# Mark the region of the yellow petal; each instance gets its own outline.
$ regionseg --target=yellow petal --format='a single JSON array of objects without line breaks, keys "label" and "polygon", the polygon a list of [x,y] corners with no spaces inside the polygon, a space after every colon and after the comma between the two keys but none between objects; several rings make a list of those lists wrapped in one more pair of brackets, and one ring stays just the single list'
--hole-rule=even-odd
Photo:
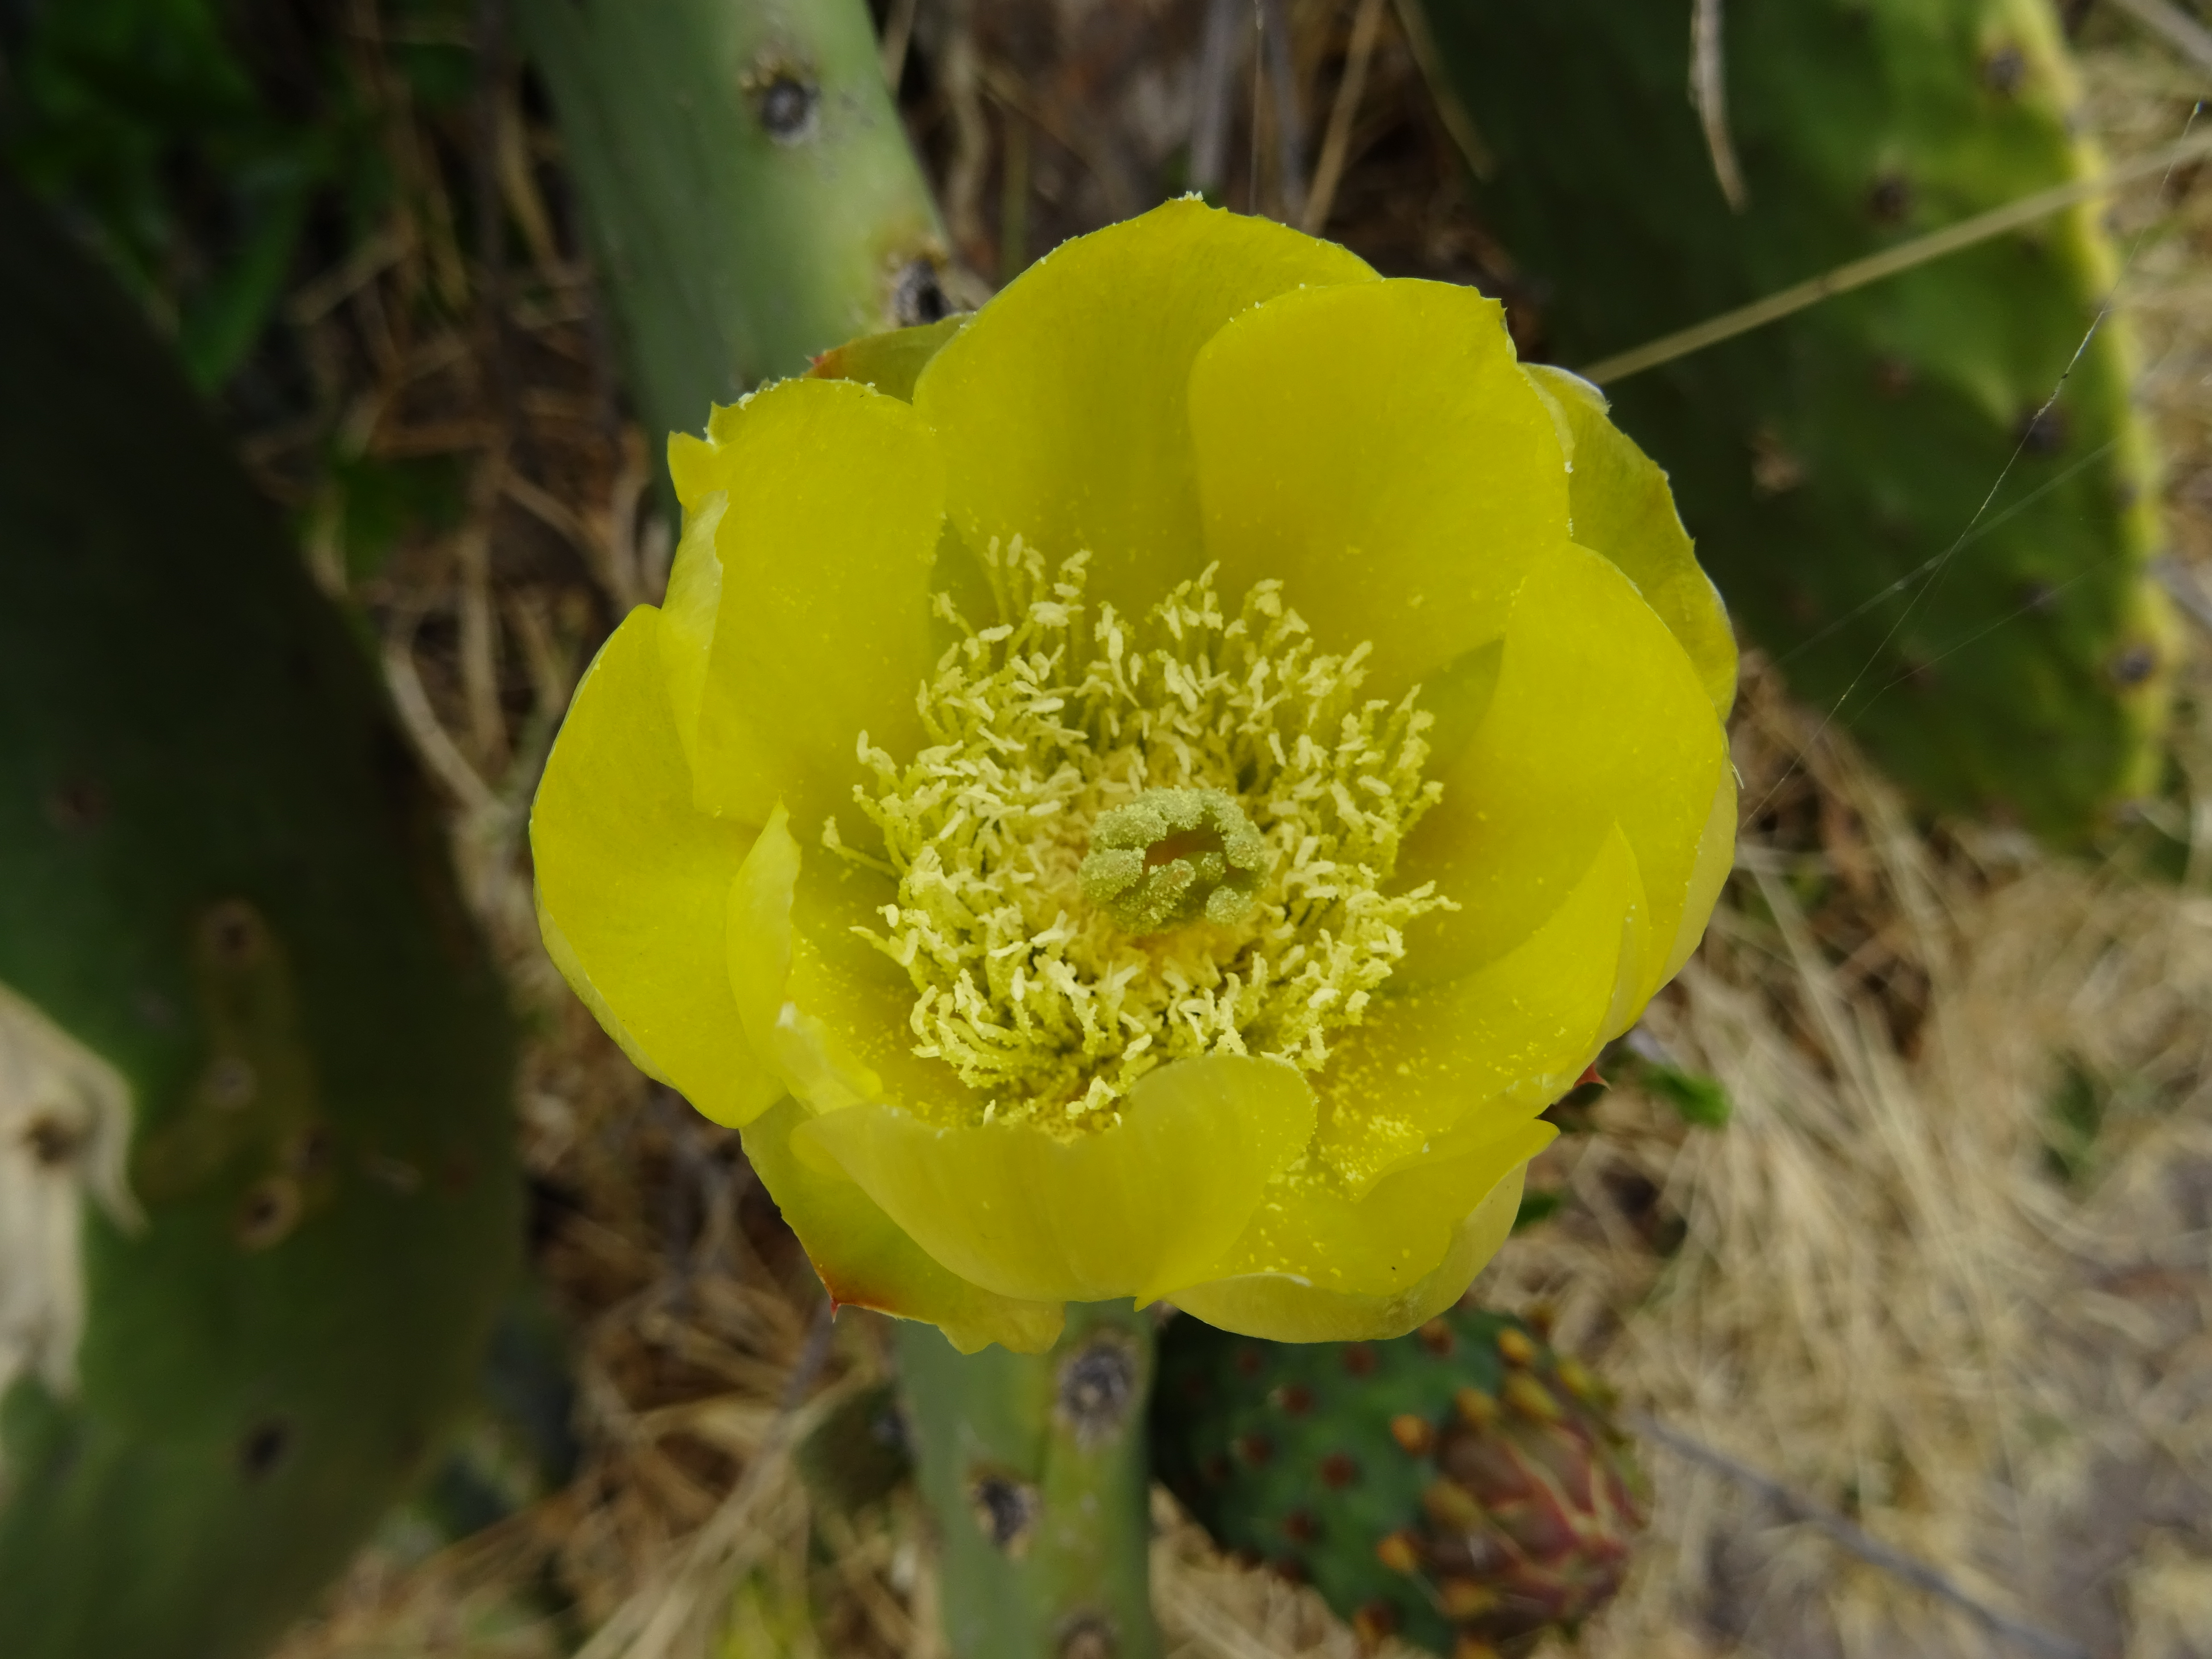
[{"label": "yellow petal", "polygon": [[783,1090],[746,1045],[726,976],[724,916],[727,894],[753,838],[750,831],[698,814],[671,712],[659,654],[659,613],[641,606],[616,630],[582,680],[551,753],[532,810],[531,836],[539,907],[555,926],[548,938],[556,962],[622,1045],[715,1121],[740,1125],[767,1107]]},{"label": "yellow petal", "polygon": [[1340,652],[1371,641],[1370,693],[1387,698],[1503,633],[1516,589],[1535,561],[1568,541],[1569,479],[1557,429],[1544,402],[1517,364],[1498,304],[1456,284],[1398,280],[1288,294],[1253,308],[1223,328],[1200,355],[1190,378],[1190,407],[1208,556],[1220,561],[1219,589],[1230,597],[1273,576],[1325,647]]},{"label": "yellow petal", "polygon": [[697,744],[696,799],[704,810],[758,824],[781,799],[811,839],[830,813],[842,809],[858,833],[850,787],[866,776],[855,756],[859,734],[900,755],[920,746],[915,693],[934,662],[929,644],[928,586],[942,520],[943,472],[933,437],[908,405],[854,381],[799,380],[781,382],[719,416],[718,481],[728,501],[714,537],[721,572],[717,616],[702,694]]},{"label": "yellow petal", "polygon": [[795,1132],[799,1155],[844,1170],[933,1257],[961,1277],[1017,1300],[1151,1299],[1220,1256],[1244,1228],[1270,1178],[1304,1147],[1314,1126],[1314,1098],[1304,1078],[1286,1064],[1218,1054],[1169,1063],[1139,1079],[1123,1102],[1118,1125],[1064,1140],[1025,1125],[934,1128],[893,1106],[860,1106],[815,1117]]},{"label": "yellow petal", "polygon": [[1445,1136],[1464,1127],[1526,1121],[1567,1091],[1592,1061],[1625,1008],[1631,1024],[1649,994],[1644,981],[1646,902],[1633,854],[1615,827],[1566,899],[1532,936],[1507,955],[1459,979],[1406,995],[1378,997],[1363,1024],[1341,1034],[1316,1086],[1322,1109],[1316,1149],[1322,1164],[1352,1197],[1365,1196],[1378,1180],[1426,1155]]},{"label": "yellow petal", "polygon": [[1406,989],[1465,974],[1515,948],[1559,907],[1617,821],[1634,854],[1646,900],[1644,947],[1655,974],[1673,948],[1726,755],[1723,732],[1683,648],[1614,565],[1572,545],[1544,556],[1523,582],[1509,618],[1497,684],[1479,732],[1444,774],[1443,799],[1406,841],[1399,875],[1412,884],[1431,880],[1462,908],[1423,917],[1407,930],[1407,956],[1395,982]]},{"label": "yellow petal", "polygon": [[958,1115],[968,1105],[968,1091],[948,1066],[915,1056],[908,1018],[916,995],[907,973],[852,930],[881,920],[878,911],[896,892],[888,878],[823,849],[803,855],[781,808],[773,813],[728,890],[728,981],[750,1040],[788,1089],[815,1112],[889,1098],[925,1113]]},{"label": "yellow petal", "polygon": [[1723,765],[1686,890],[1683,910],[1674,941],[1656,974],[1644,988],[1646,999],[1674,976],[1697,949],[1733,866],[1737,830],[1737,785],[1733,765]]},{"label": "yellow petal", "polygon": [[966,315],[952,315],[933,323],[865,336],[833,349],[816,359],[809,372],[813,378],[852,380],[864,382],[887,394],[911,403],[916,380],[931,360],[969,320]]},{"label": "yellow petal", "polygon": [[[1268,1302],[1252,1281],[1289,1281],[1332,1298],[1349,1298],[1374,1316],[1403,1317],[1438,1293],[1451,1302],[1481,1264],[1462,1261],[1468,1220],[1559,1132],[1550,1125],[1523,1119],[1483,1134],[1456,1133],[1452,1146],[1377,1184],[1365,1199],[1350,1199],[1329,1183],[1292,1175],[1272,1185],[1243,1236],[1199,1284],[1239,1280],[1259,1308]],[[1233,1301],[1184,1285],[1171,1291],[1175,1303],[1206,1319],[1206,1301]],[[1495,1249],[1504,1239],[1492,1212],[1478,1223],[1478,1242]],[[1468,1279],[1444,1284],[1464,1268]]]},{"label": "yellow petal", "polygon": [[533,907],[541,939],[549,957],[573,991],[633,1065],[653,1080],[672,1088],[675,1087],[598,991],[575,951],[545,906],[542,887],[533,892]]},{"label": "yellow petal", "polygon": [[915,406],[943,437],[947,460],[949,509],[969,544],[979,550],[1019,535],[1054,560],[1086,549],[1097,556],[1090,595],[1141,616],[1176,581],[1198,573],[1200,536],[1186,406],[1191,364],[1206,339],[1246,307],[1294,288],[1375,281],[1373,270],[1351,253],[1262,220],[1231,215],[1187,198],[1064,245],[1023,272],[936,356],[916,384]]},{"label": "yellow petal", "polygon": [[1381,1340],[1404,1335],[1454,1305],[1510,1236],[1522,1198],[1527,1165],[1525,1161],[1505,1173],[1455,1228],[1437,1265],[1404,1291],[1393,1294],[1368,1294],[1322,1288],[1297,1274],[1259,1273],[1218,1279],[1176,1291],[1173,1298],[1182,1310],[1220,1328],[1261,1339],[1285,1342]]},{"label": "yellow petal", "polygon": [[1019,1352],[1042,1352],[1057,1339],[1062,1322],[1062,1308],[1057,1304],[1018,1301],[993,1294],[955,1276],[927,1255],[859,1187],[839,1175],[823,1175],[793,1156],[791,1134],[805,1115],[798,1102],[787,1099],[745,1128],[743,1138],[748,1158],[805,1250],[835,1303],[866,1307],[893,1316],[937,1324],[961,1352],[973,1352],[993,1341]]},{"label": "yellow petal", "polygon": [[1598,388],[1571,373],[1548,365],[1530,365],[1527,373],[1553,402],[1566,430],[1571,454],[1571,505],[1575,540],[1620,566],[1676,637],[1692,662],[1717,712],[1724,720],[1734,703],[1738,655],[1734,635],[1719,594],[1696,561],[1692,544],[1675,510],[1664,472],[1609,421],[1606,399]]},{"label": "yellow petal", "polygon": [[691,433],[679,432],[670,434],[666,448],[666,461],[678,501],[686,515],[696,510],[708,495],[724,489],[714,444]]},{"label": "yellow petal", "polygon": [[684,530],[672,565],[659,621],[661,661],[676,728],[689,768],[696,770],[697,730],[711,646],[721,601],[721,567],[714,540],[726,507],[726,495],[716,489],[686,511]]}]

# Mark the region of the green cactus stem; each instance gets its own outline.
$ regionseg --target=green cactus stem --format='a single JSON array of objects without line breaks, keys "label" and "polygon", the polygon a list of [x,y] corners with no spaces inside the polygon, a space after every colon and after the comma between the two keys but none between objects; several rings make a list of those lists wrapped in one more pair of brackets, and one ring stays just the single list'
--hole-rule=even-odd
[{"label": "green cactus stem", "polygon": [[458,902],[438,819],[355,637],[319,592],[174,362],[124,295],[5,176],[0,176],[0,1644],[10,1659],[246,1659],[266,1650],[428,1461],[465,1401],[521,1239],[506,995]]},{"label": "green cactus stem", "polygon": [[1119,1304],[1071,1304],[1062,1339],[1048,1353],[1024,1357],[994,1347],[963,1358],[931,1326],[902,1324],[898,1361],[921,1491],[939,1534],[945,1631],[951,1653],[990,1659],[1157,1659],[1163,1650],[1149,1606],[1146,1413],[1154,1365],[1152,1325],[1146,1313]]},{"label": "green cactus stem", "polygon": [[804,373],[811,357],[860,334],[935,321],[949,310],[939,281],[946,256],[939,219],[880,70],[876,37],[863,0],[521,0],[518,21],[550,89],[605,290],[623,334],[638,410],[656,446],[669,431],[702,428],[711,404],[726,404],[765,379]]}]

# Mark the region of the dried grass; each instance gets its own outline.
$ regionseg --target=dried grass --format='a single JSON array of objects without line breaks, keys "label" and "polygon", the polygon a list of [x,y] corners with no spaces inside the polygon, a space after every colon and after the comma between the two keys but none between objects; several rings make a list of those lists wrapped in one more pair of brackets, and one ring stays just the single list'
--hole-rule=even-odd
[{"label": "dried grass", "polygon": [[[1915,828],[1890,790],[1754,660],[1734,736],[1754,818],[1710,943],[1644,1023],[1670,1057],[1722,1080],[1736,1109],[1725,1130],[1690,1129],[1662,1103],[1624,1087],[1543,1159],[1537,1178],[1568,1194],[1554,1221],[1514,1241],[1482,1288],[1508,1304],[1544,1303],[1635,1406],[1833,1506],[1996,1603],[2130,1659],[2212,1654],[2212,897],[2048,856],[1997,830]],[[527,1160],[539,1195],[538,1266],[580,1332],[583,1470],[571,1487],[457,1547],[387,1534],[284,1650],[286,1659],[428,1655],[538,1659],[587,1641],[591,1659],[941,1655],[927,1537],[909,1504],[854,1522],[811,1512],[785,1453],[806,1421],[884,1367],[879,1332],[848,1318],[807,1358],[820,1293],[727,1137],[634,1073],[564,992],[535,942],[521,825],[550,737],[586,653],[627,606],[657,592],[667,556],[638,434],[623,428],[548,140],[507,103],[495,188],[531,260],[496,282],[459,252],[440,148],[401,106],[386,112],[410,192],[387,231],[295,301],[325,395],[317,422],[252,446],[269,482],[324,528],[310,555],[332,588],[349,586],[316,453],[459,456],[471,479],[468,515],[348,591],[376,623],[397,702],[427,765],[449,793],[463,879],[531,1021],[521,1097]],[[915,12],[908,116],[949,193],[966,258],[1001,280],[1035,250],[1110,215],[1197,109],[1198,4],[975,4]],[[1967,1654],[1996,1650],[1986,1633],[1703,1471],[1653,1450],[1657,1517],[1629,1590],[1585,1638],[1595,1656]],[[1458,152],[1427,107],[1395,19],[1317,0],[1295,7],[1294,73],[1337,161],[1329,228],[1392,270],[1511,284],[1456,191]],[[2124,296],[2148,348],[2143,395],[2167,437],[2176,556],[2186,577],[2212,566],[2212,191],[2191,179],[2127,210],[2142,236]],[[1226,1564],[1162,1501],[1154,1581],[1171,1652],[1227,1659],[1351,1659],[1352,1638],[1309,1595]],[[2115,33],[2091,56],[2092,122],[2124,154],[2172,138],[2199,84],[2151,43]],[[2086,1088],[2105,1118],[2075,1180],[2051,1169],[2052,1097]],[[1228,198],[1280,206],[1272,143],[1229,149]],[[1370,31],[1357,102],[1335,104],[1354,21]],[[443,295],[453,322],[410,334],[421,293]],[[1000,188],[1017,126],[1029,191]],[[2183,744],[2191,779],[2212,777],[2203,731]],[[2212,823],[2201,806],[2189,824],[2204,870]],[[786,1410],[799,1366],[817,1366],[806,1404]],[[374,11],[360,7],[357,48],[374,58]]]}]

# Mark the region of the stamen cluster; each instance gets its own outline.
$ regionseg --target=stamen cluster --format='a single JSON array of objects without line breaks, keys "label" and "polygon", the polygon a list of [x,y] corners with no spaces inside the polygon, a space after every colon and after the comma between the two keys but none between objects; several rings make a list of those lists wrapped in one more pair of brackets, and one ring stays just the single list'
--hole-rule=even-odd
[{"label": "stamen cluster", "polygon": [[[881,930],[860,930],[912,975],[916,1053],[946,1061],[978,1095],[981,1115],[1075,1131],[1115,1121],[1115,1103],[1146,1070],[1171,1059],[1216,1052],[1267,1055],[1312,1071],[1328,1059],[1330,1034],[1356,1022],[1402,956],[1405,924],[1449,902],[1427,887],[1386,894],[1402,838],[1441,791],[1423,775],[1430,716],[1409,693],[1395,704],[1358,696],[1369,647],[1323,655],[1273,580],[1258,583],[1230,616],[1206,574],[1174,589],[1140,623],[1085,600],[1085,554],[1051,571],[1018,539],[986,556],[998,620],[977,629],[940,593],[935,613],[959,634],[919,697],[928,745],[903,764],[860,735],[860,754],[876,778],[854,800],[883,837],[883,860],[846,844],[831,819],[823,843],[896,878]],[[1133,802],[1162,791],[1206,792],[1207,812],[1241,811],[1262,843],[1256,860],[1243,842],[1236,873],[1250,902],[1160,912],[1175,924],[1146,932],[1086,892],[1082,870],[1103,818],[1108,843],[1126,839]],[[1090,893],[1105,897],[1094,860]]]}]

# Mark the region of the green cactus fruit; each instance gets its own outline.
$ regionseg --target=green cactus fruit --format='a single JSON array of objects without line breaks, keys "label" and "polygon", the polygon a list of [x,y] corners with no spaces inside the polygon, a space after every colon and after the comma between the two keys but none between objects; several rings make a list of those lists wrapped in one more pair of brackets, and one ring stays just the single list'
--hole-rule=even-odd
[{"label": "green cactus fruit", "polygon": [[503,993],[455,896],[438,824],[356,640],[318,592],[173,361],[108,279],[0,176],[0,1642],[11,1659],[246,1659],[273,1641],[426,1462],[471,1386],[520,1241],[520,1194],[512,1143],[512,1047]]},{"label": "green cactus fruit", "polygon": [[[1814,306],[1771,325],[1608,386],[1615,418],[1671,475],[1676,501],[1735,618],[1777,658],[1797,694],[1837,714],[1888,770],[1935,807],[2000,812],[2061,843],[2087,838],[2159,782],[2177,642],[2147,568],[2160,538],[2147,426],[2129,403],[2136,359],[2124,324],[2100,315],[2120,267],[2092,204]],[[1589,364],[1977,213],[2097,171],[2098,156],[2076,133],[2080,91],[2047,0],[1730,0],[1724,11],[1725,128],[1747,188],[1740,213],[1725,199],[1704,124],[1687,95],[1692,3],[1628,5],[1615,0],[1425,0],[1431,74],[1492,151],[1477,198],[1540,307],[1547,354]]]},{"label": "green cactus fruit", "polygon": [[1602,1387],[1577,1362],[1554,1353],[1537,1328],[1513,1316],[1462,1305],[1405,1338],[1376,1343],[1279,1345],[1237,1337],[1182,1317],[1163,1333],[1152,1425],[1156,1472],[1220,1545],[1313,1585],[1370,1646],[1389,1633],[1455,1659],[1526,1653],[1549,1631],[1571,1634],[1623,1582],[1632,1537],[1645,1521],[1646,1492]]}]

